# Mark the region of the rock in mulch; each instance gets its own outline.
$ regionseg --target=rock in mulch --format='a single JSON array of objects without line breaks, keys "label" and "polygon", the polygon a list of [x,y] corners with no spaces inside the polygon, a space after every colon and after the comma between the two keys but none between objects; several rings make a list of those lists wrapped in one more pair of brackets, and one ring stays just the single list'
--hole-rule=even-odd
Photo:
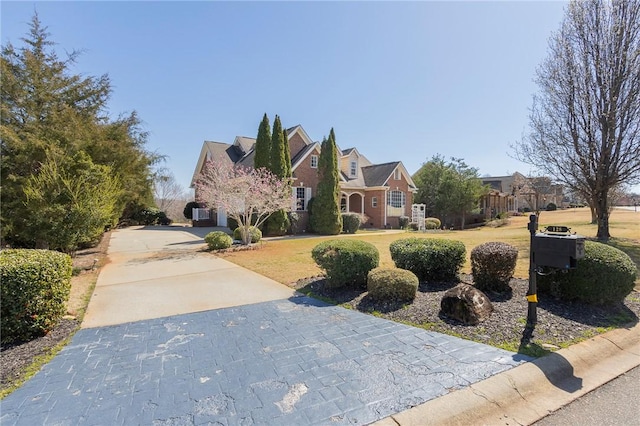
[{"label": "rock in mulch", "polygon": [[445,292],[441,302],[442,313],[448,317],[459,321],[467,325],[475,325],[486,320],[490,316],[493,311],[493,306],[491,302],[485,294],[473,286],[466,284],[460,284]]}]

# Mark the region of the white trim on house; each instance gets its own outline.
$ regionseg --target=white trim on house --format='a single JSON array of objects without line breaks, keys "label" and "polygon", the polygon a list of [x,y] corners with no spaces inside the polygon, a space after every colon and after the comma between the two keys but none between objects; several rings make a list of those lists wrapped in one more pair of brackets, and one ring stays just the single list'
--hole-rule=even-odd
[{"label": "white trim on house", "polygon": [[292,165],[292,171],[295,171],[297,167],[301,164],[312,154],[317,150],[317,154],[319,157],[320,151],[320,144],[317,142],[312,142],[313,148],[308,149],[308,152],[300,158],[293,164]]}]

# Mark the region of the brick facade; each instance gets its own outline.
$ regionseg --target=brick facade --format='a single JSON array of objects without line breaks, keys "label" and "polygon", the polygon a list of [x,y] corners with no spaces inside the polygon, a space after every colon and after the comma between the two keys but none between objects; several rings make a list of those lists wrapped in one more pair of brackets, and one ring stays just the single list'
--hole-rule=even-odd
[{"label": "brick facade", "polygon": [[[395,162],[373,165],[354,148],[344,151],[339,151],[339,168],[347,179],[341,183],[340,198],[348,197],[348,212],[363,213],[368,217],[365,227],[378,228],[399,228],[399,216],[410,216],[414,187],[410,177],[400,162]],[[305,188],[304,197],[306,202],[316,196],[319,180],[317,164],[312,168],[312,156],[320,156],[319,144],[312,142],[300,126],[287,130],[291,156],[295,161],[295,168],[292,172],[294,198],[300,188]],[[404,193],[405,206],[402,215],[396,211],[390,212],[387,206],[387,192],[396,190]],[[205,142],[198,164],[202,164],[205,155],[220,154],[221,150],[231,145]],[[298,232],[308,229],[309,216],[307,210],[296,210],[299,220],[297,227]],[[351,161],[356,161],[356,174],[352,175]],[[372,202],[374,198],[378,201],[374,207]],[[229,154],[231,161],[237,161]]]}]

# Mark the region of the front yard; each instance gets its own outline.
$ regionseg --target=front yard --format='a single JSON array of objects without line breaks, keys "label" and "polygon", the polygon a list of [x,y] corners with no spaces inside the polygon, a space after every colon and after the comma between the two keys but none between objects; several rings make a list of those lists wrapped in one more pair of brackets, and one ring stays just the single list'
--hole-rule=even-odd
[{"label": "front yard", "polygon": [[[455,285],[450,283],[421,283],[415,300],[410,304],[376,303],[369,299],[365,290],[325,290],[322,272],[311,259],[311,249],[322,241],[337,237],[289,237],[264,242],[259,250],[222,253],[221,257],[304,292],[348,308],[427,329],[457,336],[518,352],[539,356],[612,329],[638,322],[640,315],[640,271],[636,283],[635,291],[630,294],[622,305],[598,307],[579,302],[567,302],[540,295],[538,307],[538,322],[531,345],[520,345],[527,315],[527,302],[525,296],[528,286],[529,248],[528,216],[512,217],[508,225],[496,228],[485,227],[459,231],[361,233],[338,238],[358,238],[376,246],[380,254],[380,266],[394,267],[389,250],[390,243],[398,239],[410,237],[443,238],[462,241],[466,245],[467,259],[460,281],[472,283],[469,255],[474,247],[487,241],[502,241],[517,247],[519,252],[514,278],[511,282],[512,294],[487,294],[495,309],[490,318],[476,326],[465,326],[440,315],[440,301],[445,291]],[[609,243],[628,254],[636,264],[640,267],[640,213],[615,209],[611,217],[611,234],[615,236]],[[591,214],[587,208],[541,213],[541,228],[547,225],[563,225],[571,227],[572,231],[589,238],[594,238],[597,226],[589,224]]]}]

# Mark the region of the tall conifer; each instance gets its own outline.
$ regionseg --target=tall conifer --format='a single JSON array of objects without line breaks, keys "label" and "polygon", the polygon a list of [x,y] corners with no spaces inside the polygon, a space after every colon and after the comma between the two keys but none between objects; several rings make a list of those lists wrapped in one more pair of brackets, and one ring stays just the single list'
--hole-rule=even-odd
[{"label": "tall conifer", "polygon": [[280,177],[287,177],[287,170],[291,170],[290,162],[290,158],[288,168],[287,166],[285,156],[285,144],[288,143],[284,134],[279,116],[276,114],[274,121],[271,143],[270,160],[270,168],[273,173]]},{"label": "tall conifer", "polygon": [[321,234],[335,235],[340,233],[342,229],[342,218],[340,210],[339,175],[337,148],[335,140],[335,134],[332,128],[328,139],[323,139],[318,167],[318,171],[320,179],[318,184],[317,193],[314,201],[313,208],[314,212],[311,217],[311,224],[314,231]]},{"label": "tall conifer", "polygon": [[[291,163],[287,138],[283,130],[279,116],[277,114],[274,120],[272,137],[271,142],[270,160],[269,167],[274,174],[281,178],[291,178]],[[290,222],[286,211],[280,210],[271,215],[267,221],[266,226],[267,235],[284,235],[289,227]]]},{"label": "tall conifer", "polygon": [[259,127],[255,147],[254,167],[257,169],[261,167],[269,169],[270,164],[271,132],[268,116],[265,113]]}]

